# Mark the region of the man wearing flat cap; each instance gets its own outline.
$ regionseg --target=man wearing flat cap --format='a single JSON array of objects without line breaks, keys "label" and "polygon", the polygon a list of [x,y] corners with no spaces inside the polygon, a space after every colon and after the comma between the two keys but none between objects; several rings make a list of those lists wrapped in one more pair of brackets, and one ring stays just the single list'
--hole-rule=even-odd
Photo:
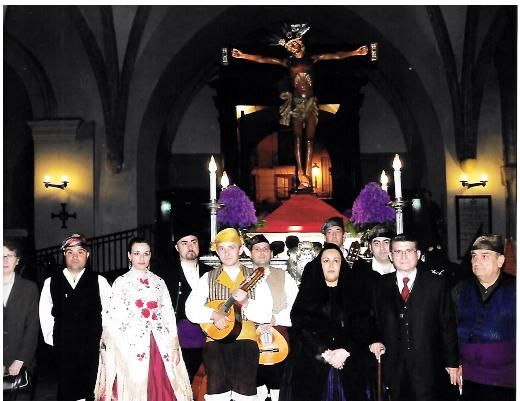
[{"label": "man wearing flat cap", "polygon": [[64,254],[65,268],[45,280],[40,299],[39,312],[41,325],[44,341],[53,347],[57,365],[58,383],[57,401],[94,400],[94,389],[97,375],[103,311],[105,311],[111,294],[111,288],[106,279],[86,268],[89,255],[89,249],[85,237],[79,234],[72,234],[63,241],[61,248]]},{"label": "man wearing flat cap", "polygon": [[175,310],[179,340],[190,381],[193,381],[202,361],[202,348],[205,342],[205,336],[199,325],[191,322],[186,318],[185,304],[188,297],[202,276],[213,268],[199,261],[199,246],[198,231],[186,224],[182,224],[175,228],[173,241],[177,252],[171,265],[160,268],[157,273],[165,282],[169,291],[173,306]]},{"label": "man wearing flat cap", "polygon": [[330,218],[325,221],[323,225],[321,231],[323,235],[324,233],[326,243],[332,243],[338,246],[342,252],[343,256],[346,257],[349,251],[344,249],[344,243],[346,236],[344,225],[344,221],[342,217],[336,216]]},{"label": "man wearing flat cap", "polygon": [[462,400],[497,401],[515,401],[516,323],[516,278],[500,270],[505,262],[503,239],[500,235],[482,235],[476,239],[471,248],[471,263],[474,276],[457,284],[452,292],[457,314],[457,324],[461,361],[460,374],[462,378]]},{"label": "man wearing flat cap", "polygon": [[373,257],[367,262],[361,259],[354,262],[353,269],[361,269],[365,271],[372,271],[378,275],[382,275],[394,272],[395,268],[389,256],[390,254],[390,243],[395,234],[392,230],[383,225],[377,225],[370,229],[367,237],[368,243],[368,247]]},{"label": "man wearing flat cap", "polygon": [[[271,244],[264,235],[260,234],[252,237],[245,244],[250,251],[253,268],[263,267],[265,277],[273,299],[273,304],[272,317],[270,323],[260,325],[256,331],[260,333],[272,333],[272,327],[284,337],[287,342],[289,342],[289,336],[287,328],[292,326],[290,316],[291,309],[298,292],[298,287],[296,282],[288,272],[270,265],[272,254]],[[257,384],[259,385],[258,390],[258,401],[265,401],[269,392],[271,401],[278,401],[279,397],[281,379],[284,371],[285,361],[269,365],[260,365],[258,369]]]},{"label": "man wearing flat cap", "polygon": [[256,329],[255,324],[270,323],[272,315],[273,303],[270,291],[265,279],[261,279],[255,287],[246,291],[240,288],[240,284],[255,271],[251,268],[247,268],[240,263],[240,256],[242,252],[242,239],[235,228],[227,228],[216,234],[212,250],[215,250],[221,262],[221,266],[203,275],[187,299],[185,308],[188,319],[195,323],[209,323],[219,330],[223,330],[236,323],[226,314],[205,305],[211,301],[222,301],[231,300],[241,308],[242,326],[237,338],[233,340],[212,340],[209,335],[203,349],[203,359],[207,375],[207,388],[206,401],[252,401],[257,399],[256,379],[259,356],[259,350],[256,340]]}]

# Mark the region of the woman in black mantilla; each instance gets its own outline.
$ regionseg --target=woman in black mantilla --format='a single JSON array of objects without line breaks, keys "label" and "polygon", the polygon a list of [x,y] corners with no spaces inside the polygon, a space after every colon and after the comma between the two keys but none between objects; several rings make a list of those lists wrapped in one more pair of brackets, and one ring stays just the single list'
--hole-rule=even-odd
[{"label": "woman in black mantilla", "polygon": [[374,399],[375,383],[368,378],[376,376],[375,372],[368,372],[368,360],[374,356],[369,353],[369,345],[376,342],[373,320],[373,314],[366,299],[367,289],[361,287],[356,277],[342,257],[340,249],[334,244],[326,243],[318,256],[322,267],[312,269],[302,282],[291,313],[292,327],[291,338],[295,339],[283,381],[280,400],[287,401],[305,400],[312,401],[357,401]]}]

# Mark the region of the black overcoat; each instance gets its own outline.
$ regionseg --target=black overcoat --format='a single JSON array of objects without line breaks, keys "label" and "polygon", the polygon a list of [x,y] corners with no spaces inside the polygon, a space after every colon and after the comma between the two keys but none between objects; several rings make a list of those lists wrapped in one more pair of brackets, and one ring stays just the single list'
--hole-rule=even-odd
[{"label": "black overcoat", "polygon": [[[409,365],[408,374],[418,400],[442,400],[449,383],[449,377],[444,367],[458,367],[459,363],[456,324],[454,309],[445,279],[419,267],[407,304],[403,302],[397,285],[395,272],[381,277],[376,293],[376,318],[379,334],[386,348],[386,354],[382,357],[384,382],[390,387],[390,392],[393,400],[400,400],[400,386],[399,380],[400,368],[407,352]],[[410,351],[404,351],[402,345],[403,333],[401,323],[407,324],[410,338]],[[406,323],[402,322],[403,314],[407,314]]]}]

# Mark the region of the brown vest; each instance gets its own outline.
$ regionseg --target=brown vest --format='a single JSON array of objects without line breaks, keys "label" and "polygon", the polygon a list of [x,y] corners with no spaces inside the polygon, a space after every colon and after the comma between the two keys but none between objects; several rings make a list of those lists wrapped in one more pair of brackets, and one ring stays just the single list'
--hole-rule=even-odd
[{"label": "brown vest", "polygon": [[273,314],[276,314],[287,307],[287,297],[284,289],[285,283],[285,271],[281,269],[277,268],[270,267],[270,273],[266,280],[268,285],[270,289],[273,300]]}]

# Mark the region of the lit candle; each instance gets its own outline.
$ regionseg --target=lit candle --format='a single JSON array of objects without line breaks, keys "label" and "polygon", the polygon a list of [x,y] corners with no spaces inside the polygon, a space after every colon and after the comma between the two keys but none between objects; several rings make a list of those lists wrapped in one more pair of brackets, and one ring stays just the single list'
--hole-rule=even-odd
[{"label": "lit candle", "polygon": [[222,189],[226,189],[229,185],[229,179],[226,172],[224,171],[222,176],[221,179],[221,183]]},{"label": "lit candle", "polygon": [[50,176],[46,175],[43,180],[44,183],[50,183],[51,179]]},{"label": "lit candle", "polygon": [[389,181],[384,169],[381,174],[380,180],[382,187],[383,190],[386,191],[388,190],[388,181]]},{"label": "lit candle", "polygon": [[211,159],[209,164],[210,180],[210,199],[211,201],[216,200],[216,195],[217,191],[216,186],[217,188],[216,181],[216,174],[217,168],[216,163],[213,156],[211,156]]},{"label": "lit candle", "polygon": [[396,154],[393,161],[394,175],[394,180],[395,198],[398,199],[402,198],[401,181],[401,162],[398,154]]},{"label": "lit candle", "polygon": [[462,174],[460,178],[460,181],[463,182],[467,182],[468,180],[468,178],[466,174]]},{"label": "lit candle", "polygon": [[63,177],[62,175],[62,182],[67,182],[68,183],[69,182],[68,177],[64,175]]},{"label": "lit candle", "polygon": [[488,180],[488,176],[486,174],[482,174],[480,178],[481,183],[482,182],[486,182],[487,184]]}]

